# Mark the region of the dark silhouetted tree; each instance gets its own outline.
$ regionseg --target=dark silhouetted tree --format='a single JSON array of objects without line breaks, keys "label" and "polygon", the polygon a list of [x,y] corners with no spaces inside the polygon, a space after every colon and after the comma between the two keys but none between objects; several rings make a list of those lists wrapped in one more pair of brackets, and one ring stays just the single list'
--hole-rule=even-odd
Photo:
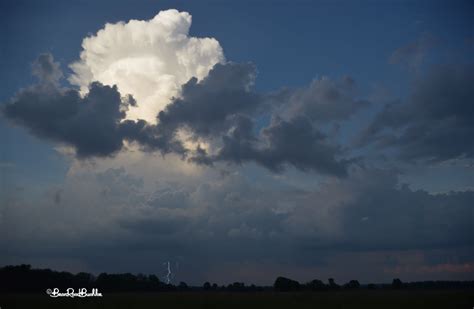
[{"label": "dark silhouetted tree", "polygon": [[300,289],[300,285],[297,281],[283,277],[278,277],[275,281],[274,285],[274,289],[278,291],[295,291]]},{"label": "dark silhouetted tree", "polygon": [[245,291],[246,289],[245,284],[241,282],[235,282],[231,284],[230,283],[227,287],[227,290],[232,291]]},{"label": "dark silhouetted tree", "polygon": [[182,291],[184,291],[188,290],[189,287],[188,286],[185,282],[180,282],[178,286],[178,289]]},{"label": "dark silhouetted tree", "polygon": [[[132,274],[128,273],[122,274],[112,274],[102,273],[96,279],[93,275],[86,273],[79,273],[75,275],[67,272],[60,272],[47,269],[32,269],[30,265],[24,265],[0,267],[0,293],[10,292],[19,293],[43,292],[48,288],[58,288],[62,290],[69,288],[98,288],[102,292],[111,291],[115,292],[130,291],[180,291],[198,289],[189,287],[182,281],[178,287],[162,283],[155,275]],[[474,281],[429,281],[404,283],[398,278],[393,280],[392,284],[368,285],[366,289],[391,289],[474,289]],[[277,291],[294,291],[304,289],[309,290],[338,289],[339,285],[331,278],[328,286],[316,279],[302,286],[296,281],[282,277],[277,277],[273,288]],[[241,282],[234,282],[226,287],[222,286],[219,290],[246,292],[267,290],[267,287],[246,286]],[[346,288],[356,288],[360,286],[357,280],[352,280],[343,286]],[[214,290],[218,289],[217,285],[207,282],[202,286],[206,290]]]},{"label": "dark silhouetted tree", "polygon": [[356,280],[351,280],[343,286],[345,287],[343,288],[350,289],[356,289],[360,288],[360,283]]},{"label": "dark silhouetted tree", "polygon": [[320,291],[327,290],[328,287],[323,283],[323,281],[316,279],[314,279],[306,284],[306,288],[313,291]]},{"label": "dark silhouetted tree", "polygon": [[78,284],[85,288],[90,287],[94,281],[95,279],[93,275],[88,273],[82,272],[80,272],[75,275],[75,279],[77,283]]},{"label": "dark silhouetted tree", "polygon": [[393,278],[392,284],[392,288],[397,289],[401,289],[403,287],[403,283],[402,282],[399,278],[395,278],[394,280]]},{"label": "dark silhouetted tree", "polygon": [[338,289],[341,287],[337,284],[336,284],[334,279],[333,278],[329,278],[328,281],[330,290],[331,289]]}]

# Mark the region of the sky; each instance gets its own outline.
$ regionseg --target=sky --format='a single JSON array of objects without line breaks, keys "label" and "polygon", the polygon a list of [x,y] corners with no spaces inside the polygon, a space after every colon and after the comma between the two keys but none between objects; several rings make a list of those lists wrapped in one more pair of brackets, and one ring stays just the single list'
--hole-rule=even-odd
[{"label": "sky", "polygon": [[401,281],[474,280],[474,141],[474,49],[473,4],[468,1],[120,1],[19,1],[0,3],[0,83],[0,225],[1,265],[24,263],[74,272],[126,272],[165,275],[170,262],[173,282],[228,284],[235,281],[268,285],[279,275],[302,281],[333,278],[341,284],[355,278],[363,283]]}]

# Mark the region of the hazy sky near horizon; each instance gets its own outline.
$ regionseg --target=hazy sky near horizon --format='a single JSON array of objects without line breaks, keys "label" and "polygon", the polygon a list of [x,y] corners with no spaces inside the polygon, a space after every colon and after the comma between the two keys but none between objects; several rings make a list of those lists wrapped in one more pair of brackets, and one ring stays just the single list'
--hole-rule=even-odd
[{"label": "hazy sky near horizon", "polygon": [[366,283],[389,281],[396,276],[404,280],[474,280],[474,62],[473,4],[468,1],[238,1],[3,1],[0,6],[1,33],[0,50],[0,139],[0,245],[7,250],[0,256],[0,264],[27,264],[67,271],[155,273],[163,278],[168,260],[173,267],[173,281],[200,284],[205,281],[270,284],[279,274],[302,281],[332,277],[341,283],[354,278]]}]

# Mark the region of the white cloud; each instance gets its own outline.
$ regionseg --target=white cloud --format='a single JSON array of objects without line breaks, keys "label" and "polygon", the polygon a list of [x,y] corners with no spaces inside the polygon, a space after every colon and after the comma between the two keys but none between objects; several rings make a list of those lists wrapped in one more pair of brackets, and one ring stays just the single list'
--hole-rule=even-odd
[{"label": "white cloud", "polygon": [[[116,85],[122,95],[131,94],[136,99],[138,107],[130,107],[127,113],[127,119],[143,119],[151,123],[156,123],[156,114],[170,102],[171,97],[180,95],[180,87],[194,77],[202,80],[215,64],[224,62],[223,50],[215,38],[198,38],[188,36],[192,18],[190,14],[172,9],[160,12],[151,20],[134,20],[112,24],[108,23],[94,35],[84,38],[82,44],[82,50],[78,61],[70,65],[73,73],[68,80],[73,84],[81,87],[81,93],[87,93],[89,82],[98,81],[107,85]],[[123,151],[113,157],[92,159],[93,167],[84,162],[73,159],[67,178],[74,178],[81,174],[113,168],[123,167],[126,171],[143,177],[146,187],[165,179],[178,182],[196,177],[203,177],[203,168],[170,154],[164,158],[160,155],[140,151],[138,146],[126,143],[128,151]],[[194,144],[184,132],[180,132],[180,136],[186,145]],[[205,142],[201,144],[202,148],[206,146]]]},{"label": "white cloud", "polygon": [[198,38],[189,36],[189,29],[191,25],[192,18],[190,14],[172,9],[160,12],[152,20],[131,20],[126,23],[107,24],[95,34],[83,40],[80,60],[70,65],[74,73],[69,79],[72,84],[80,86],[82,93],[86,93],[88,84],[93,81],[98,81],[107,85],[117,85],[119,90],[123,95],[132,94],[138,102],[138,107],[132,108],[128,111],[127,118],[132,119],[144,119],[152,123],[156,123],[156,114],[168,104],[172,96],[179,96],[180,87],[192,77],[204,78],[215,64],[224,61],[223,51],[218,41],[213,38]]}]

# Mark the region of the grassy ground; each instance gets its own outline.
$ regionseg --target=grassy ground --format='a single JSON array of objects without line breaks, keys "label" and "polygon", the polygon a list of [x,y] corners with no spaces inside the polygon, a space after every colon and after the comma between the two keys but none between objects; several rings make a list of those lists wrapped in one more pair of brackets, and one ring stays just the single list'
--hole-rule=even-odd
[{"label": "grassy ground", "polygon": [[311,293],[307,292],[284,293],[262,292],[253,293],[197,292],[175,293],[138,293],[104,294],[103,298],[51,298],[45,294],[38,295],[34,294],[0,294],[0,309],[27,308],[72,308],[171,308],[250,308],[290,308],[294,309],[309,308],[375,308],[379,309],[398,308],[440,308],[444,309],[457,308],[463,308],[470,309],[474,308],[474,291],[376,291],[360,290],[358,291],[322,292]]}]

